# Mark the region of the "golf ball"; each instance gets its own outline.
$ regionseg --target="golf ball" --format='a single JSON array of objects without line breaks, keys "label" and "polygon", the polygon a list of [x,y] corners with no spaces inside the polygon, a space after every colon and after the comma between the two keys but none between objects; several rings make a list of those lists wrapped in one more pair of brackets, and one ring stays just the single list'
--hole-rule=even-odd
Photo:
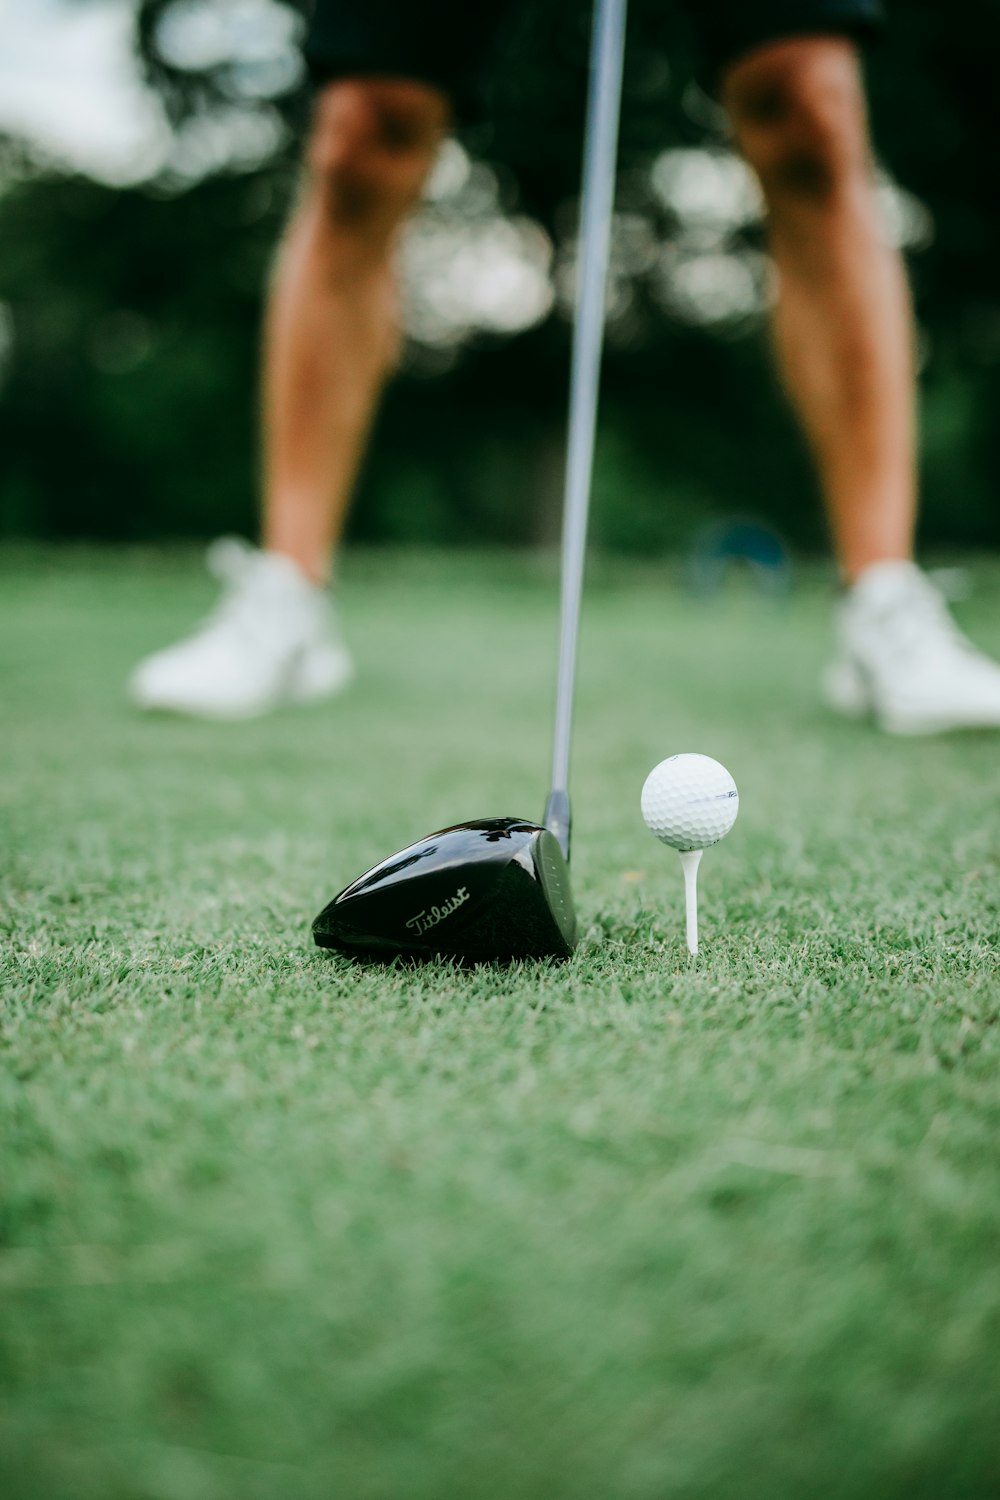
[{"label": "golf ball", "polygon": [[739,808],[739,794],[732,776],[720,763],[707,756],[694,753],[684,753],[669,757],[655,766],[646,779],[641,794],[641,810],[646,825],[661,841],[680,851],[703,849],[716,843],[733,827]]}]

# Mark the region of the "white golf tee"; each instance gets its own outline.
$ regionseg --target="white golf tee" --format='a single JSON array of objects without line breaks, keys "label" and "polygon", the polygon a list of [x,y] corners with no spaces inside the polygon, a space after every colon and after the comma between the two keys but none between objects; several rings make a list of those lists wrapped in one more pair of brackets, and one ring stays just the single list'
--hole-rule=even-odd
[{"label": "white golf tee", "polygon": [[693,955],[697,955],[699,949],[698,930],[698,907],[697,878],[699,865],[704,851],[700,849],[679,851],[685,884],[686,922],[686,934],[688,951]]}]

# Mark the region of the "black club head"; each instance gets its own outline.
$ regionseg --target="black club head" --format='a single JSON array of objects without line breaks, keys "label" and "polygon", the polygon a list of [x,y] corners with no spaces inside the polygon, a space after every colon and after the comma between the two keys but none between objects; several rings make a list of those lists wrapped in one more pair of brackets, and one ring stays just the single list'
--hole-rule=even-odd
[{"label": "black club head", "polygon": [[387,960],[398,954],[417,959],[447,957],[467,963],[545,958],[564,960],[571,955],[576,939],[576,923],[567,864],[556,838],[545,828],[519,818],[491,818],[459,824],[436,832],[385,859],[340,892],[312,922],[315,943],[360,959]]}]

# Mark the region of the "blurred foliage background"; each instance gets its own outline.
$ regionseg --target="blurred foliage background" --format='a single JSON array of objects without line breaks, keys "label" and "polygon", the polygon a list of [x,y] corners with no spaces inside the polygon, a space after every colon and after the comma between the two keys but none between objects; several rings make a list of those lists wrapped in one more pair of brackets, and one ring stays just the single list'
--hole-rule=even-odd
[{"label": "blurred foliage background", "polygon": [[[309,96],[298,57],[299,8],[275,0],[135,0],[127,16],[149,124],[111,168],[90,175],[13,128],[0,146],[0,535],[133,541],[253,530],[256,510],[255,410],[261,301],[275,244],[294,192]],[[479,107],[445,151],[401,255],[409,336],[404,366],[386,398],[350,527],[356,541],[528,544],[549,542],[557,531],[589,6],[576,0],[535,0],[522,8],[488,63]],[[768,520],[803,551],[821,547],[824,534],[809,463],[771,371],[765,321],[771,286],[755,185],[728,147],[721,112],[699,83],[697,52],[678,5],[632,0],[596,500],[595,541],[611,549],[652,552],[675,548],[711,519],[744,513]],[[968,547],[1000,543],[1000,190],[994,164],[1000,133],[993,61],[1000,52],[1000,7],[991,0],[908,0],[891,7],[891,35],[870,53],[868,68],[887,227],[910,257],[920,328],[926,544]],[[44,0],[71,20],[98,0]]]}]

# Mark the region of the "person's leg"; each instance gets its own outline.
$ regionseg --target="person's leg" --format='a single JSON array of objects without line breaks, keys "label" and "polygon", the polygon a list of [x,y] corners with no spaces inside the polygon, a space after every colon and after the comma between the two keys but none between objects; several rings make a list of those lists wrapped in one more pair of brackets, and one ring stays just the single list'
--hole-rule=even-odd
[{"label": "person's leg", "polygon": [[738,146],[759,177],[767,204],[769,241],[779,280],[773,334],[785,384],[815,452],[840,569],[847,582],[872,563],[911,558],[915,515],[912,324],[908,286],[899,253],[887,243],[875,195],[864,98],[855,46],[847,38],[817,36],[769,42],[730,66],[721,87]]},{"label": "person's leg", "polygon": [[392,259],[397,233],[415,203],[448,122],[446,96],[426,84],[392,80],[346,80],[329,85],[320,96],[308,150],[304,189],[278,254],[266,325],[263,389],[264,455],[263,546],[293,559],[314,582],[327,579],[332,549],[342,528],[356,471],[381,388],[397,357],[398,337]]},{"label": "person's leg", "polygon": [[1000,669],[958,632],[939,595],[912,562],[915,504],[913,336],[909,292],[900,256],[886,241],[875,196],[864,100],[854,43],[843,37],[820,35],[762,42],[725,70],[722,91],[739,147],[760,178],[767,206],[769,239],[779,281],[774,330],[780,369],[815,454],[840,569],[847,588],[837,612],[838,650],[823,679],[829,704],[848,714],[872,713],[889,731],[912,734],[965,727],[1000,727]]},{"label": "person's leg", "polygon": [[448,112],[444,94],[427,85],[387,79],[331,83],[319,98],[302,194],[279,253],[268,313],[265,343],[263,551],[235,542],[215,544],[209,563],[226,588],[220,606],[194,634],[140,662],[130,681],[130,695],[137,705],[213,717],[242,718],[288,703],[328,697],[349,683],[354,669],[323,585],[347,508],[355,472],[383,381],[394,364],[398,340],[392,266],[395,237],[417,198],[442,135]]}]

